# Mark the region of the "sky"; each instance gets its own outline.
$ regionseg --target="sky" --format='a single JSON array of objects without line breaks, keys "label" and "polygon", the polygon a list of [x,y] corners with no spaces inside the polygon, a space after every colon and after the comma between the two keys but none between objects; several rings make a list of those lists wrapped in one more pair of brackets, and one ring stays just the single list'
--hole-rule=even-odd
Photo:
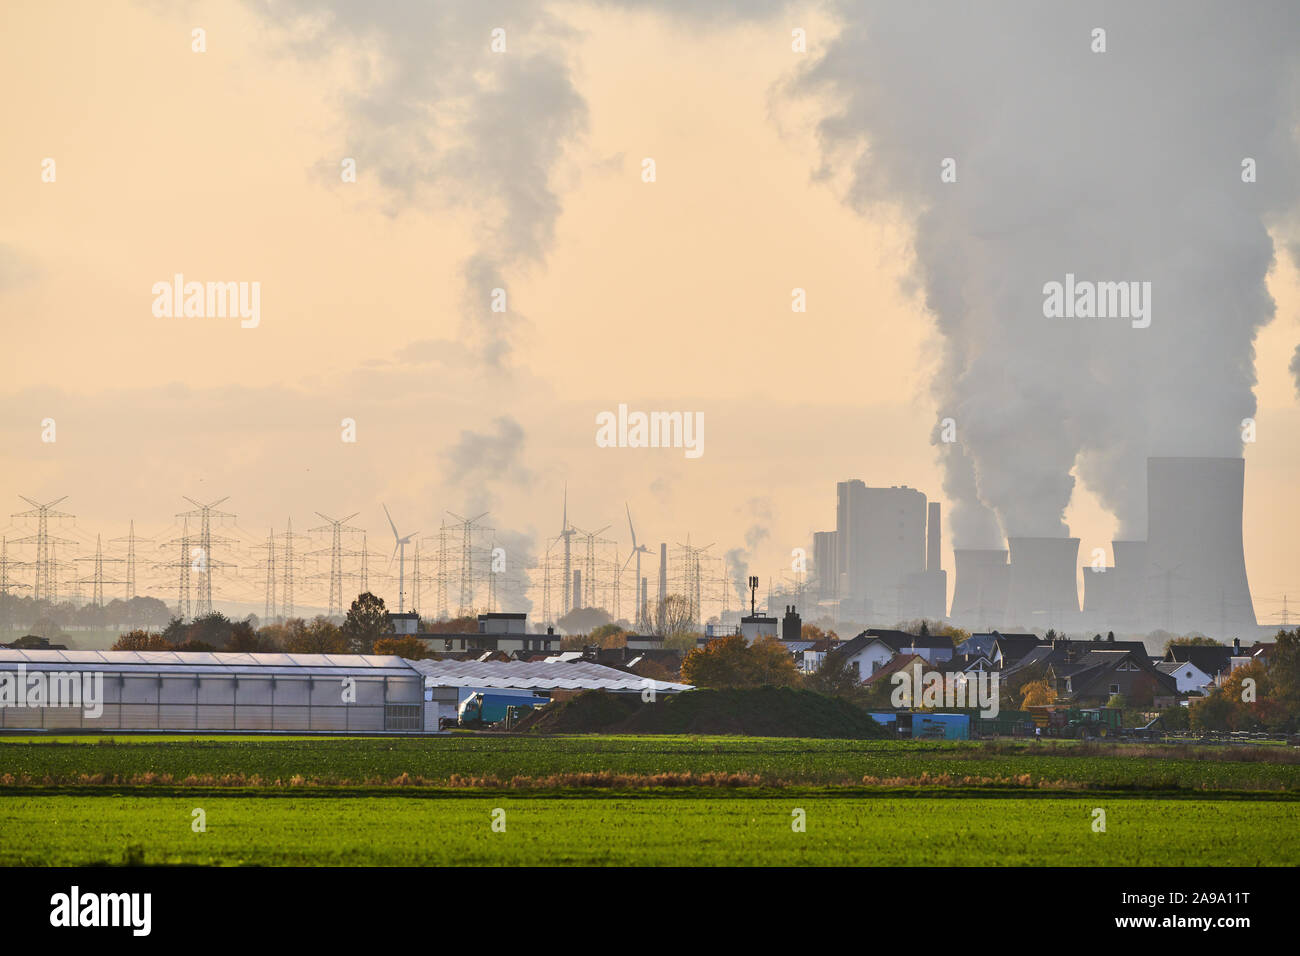
[{"label": "sky", "polygon": [[[295,530],[356,511],[375,552],[390,551],[385,503],[403,532],[433,533],[446,513],[487,513],[503,542],[535,554],[559,531],[566,484],[570,520],[629,549],[625,504],[644,543],[711,542],[714,557],[733,549],[762,580],[789,574],[792,551],[834,525],[835,481],[914,486],[952,511],[952,483],[932,436],[959,372],[935,277],[934,224],[889,147],[890,111],[863,107],[863,131],[882,171],[866,196],[860,158],[843,163],[833,118],[859,115],[838,63],[875,63],[899,113],[933,95],[910,82],[924,62],[854,57],[860,23],[834,4],[753,4],[746,13],[667,3],[525,3],[389,6],[208,2],[177,6],[113,1],[101,4],[8,2],[0,12],[0,128],[0,316],[5,358],[0,408],[0,518],[10,539],[31,530],[7,514],[66,494],[79,551],[128,529],[165,540],[192,499],[226,501],[248,543],[293,519]],[[1246,445],[1245,555],[1259,619],[1277,622],[1284,595],[1299,598],[1300,411],[1290,362],[1300,339],[1300,276],[1291,257],[1264,249],[1260,275],[1275,307],[1241,342],[1253,355],[1256,440]],[[704,450],[597,447],[596,415],[619,407],[703,414]],[[155,316],[153,285],[180,272],[187,280],[260,282],[260,320]],[[1062,520],[1087,554],[1108,544],[1122,524],[1099,469],[1091,488],[1082,468],[1067,491]],[[260,605],[262,578],[246,566],[226,594]],[[1280,217],[1266,231],[1280,251],[1295,240]],[[325,603],[320,583],[299,588],[298,604]],[[507,312],[488,307],[496,287],[507,290]],[[791,311],[794,288],[806,290],[807,312]],[[952,526],[944,526],[944,566],[951,569]],[[1294,135],[1295,100],[1277,124]],[[505,52],[492,52],[492,29],[505,29]],[[356,442],[341,441],[343,419],[355,420]],[[339,174],[347,157],[357,160],[355,183]],[[792,50],[794,29],[806,31],[807,51]],[[55,160],[56,180],[42,181],[44,159]],[[917,157],[937,181],[938,156]],[[1296,165],[1268,175],[1296,181]],[[944,241],[964,241],[949,221]]]}]

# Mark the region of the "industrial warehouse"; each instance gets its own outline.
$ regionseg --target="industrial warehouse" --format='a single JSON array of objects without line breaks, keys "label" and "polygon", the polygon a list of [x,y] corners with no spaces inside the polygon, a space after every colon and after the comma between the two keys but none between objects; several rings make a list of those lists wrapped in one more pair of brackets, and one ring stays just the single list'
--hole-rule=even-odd
[{"label": "industrial warehouse", "polygon": [[[597,689],[612,692],[670,694],[691,689],[689,685],[649,680],[591,663],[408,661],[397,656],[263,653],[99,651],[0,649],[0,706],[0,730],[29,730],[383,733],[434,733],[467,697],[489,690],[538,700],[558,691]],[[93,676],[94,691],[55,701],[45,693],[29,694],[28,688],[88,687]]]}]

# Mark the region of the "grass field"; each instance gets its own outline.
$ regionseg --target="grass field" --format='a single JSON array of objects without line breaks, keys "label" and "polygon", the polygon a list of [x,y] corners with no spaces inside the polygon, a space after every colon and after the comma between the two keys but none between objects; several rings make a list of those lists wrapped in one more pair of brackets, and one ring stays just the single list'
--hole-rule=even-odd
[{"label": "grass field", "polygon": [[[1300,858],[1300,757],[1294,750],[1208,747],[652,736],[517,737],[456,735],[436,738],[92,737],[0,739],[0,864],[400,865],[545,864],[703,865],[1296,865]],[[794,808],[807,811],[806,833],[791,830]],[[492,810],[506,810],[506,832],[492,832]],[[206,833],[191,831],[193,809],[206,812]],[[1106,811],[1106,833],[1093,832],[1094,808]]]},{"label": "grass field", "polygon": [[[347,797],[208,797],[199,798],[66,796],[0,797],[0,865],[69,865],[135,863],[223,865],[784,865],[1212,865],[1235,866],[1294,865],[1300,855],[1295,803],[1185,800],[1043,798],[967,799],[897,798],[638,798],[626,799]],[[206,813],[207,832],[192,832],[192,810],[200,806]],[[1093,808],[1106,811],[1106,833],[1093,833]],[[793,808],[806,811],[806,833],[792,831]],[[505,810],[505,832],[492,832],[492,811]]]},{"label": "grass field", "polygon": [[1234,747],[1200,748],[1100,744],[996,745],[961,742],[820,740],[783,738],[585,736],[552,738],[457,736],[430,738],[156,738],[136,736],[103,739],[91,737],[55,739],[0,738],[0,793],[7,786],[161,785],[180,786],[386,786],[399,779],[403,785],[504,787],[535,784],[562,775],[742,775],[744,784],[759,786],[982,786],[1160,792],[1263,791],[1300,795],[1300,753],[1252,751]]}]

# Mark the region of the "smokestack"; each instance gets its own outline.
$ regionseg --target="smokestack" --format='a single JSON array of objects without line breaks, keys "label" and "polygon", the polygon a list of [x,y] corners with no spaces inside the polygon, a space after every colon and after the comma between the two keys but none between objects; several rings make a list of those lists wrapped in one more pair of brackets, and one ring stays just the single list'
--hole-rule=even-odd
[{"label": "smokestack", "polygon": [[970,628],[1002,627],[1008,592],[1008,580],[1007,551],[1003,549],[955,549],[955,576],[954,594],[950,619]]},{"label": "smokestack", "polygon": [[666,543],[661,543],[660,548],[659,574],[658,583],[658,599],[661,607],[667,596],[667,547]]},{"label": "smokestack", "polygon": [[572,572],[572,610],[582,607],[581,571],[575,568]]},{"label": "smokestack", "polygon": [[640,612],[636,624],[640,626],[649,616],[647,604],[648,588],[648,577],[642,576],[639,587]]},{"label": "smokestack", "polygon": [[1079,605],[1076,573],[1079,538],[1041,537],[1009,537],[1010,561],[1010,581],[1008,595],[1007,624],[1014,626],[1031,627],[1037,625],[1052,627],[1078,623]]},{"label": "smokestack", "polygon": [[941,527],[940,502],[930,502],[928,506],[927,521],[927,551],[926,570],[931,571],[941,570]]},{"label": "smokestack", "polygon": [[1148,532],[1145,608],[1148,625],[1180,633],[1196,631],[1224,639],[1237,630],[1258,627],[1245,569],[1242,530],[1244,458],[1164,457],[1147,459]]}]

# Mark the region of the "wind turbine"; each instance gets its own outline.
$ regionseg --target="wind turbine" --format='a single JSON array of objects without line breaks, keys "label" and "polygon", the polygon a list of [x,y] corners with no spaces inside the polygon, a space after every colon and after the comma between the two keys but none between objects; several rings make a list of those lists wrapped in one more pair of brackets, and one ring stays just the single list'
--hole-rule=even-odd
[{"label": "wind turbine", "polygon": [[630,506],[625,502],[632,541],[632,551],[623,568],[624,572],[634,555],[636,559],[636,573],[634,590],[637,609],[635,625],[640,630],[646,619],[646,609],[642,600],[641,553],[650,553],[650,549],[643,544],[638,544],[630,513]]},{"label": "wind turbine", "polygon": [[[395,538],[394,556],[398,556],[400,550],[399,567],[399,613],[404,612],[404,568],[405,546],[418,532],[409,533],[406,537],[401,537],[385,504],[384,509]],[[390,556],[390,565],[393,560]]]},{"label": "wind turbine", "polygon": [[564,583],[563,592],[565,599],[562,614],[567,614],[572,608],[573,599],[571,595],[572,580],[571,575],[571,536],[576,533],[576,529],[571,528],[567,519],[567,481],[564,487],[564,505],[562,529],[560,536],[564,542]]}]

